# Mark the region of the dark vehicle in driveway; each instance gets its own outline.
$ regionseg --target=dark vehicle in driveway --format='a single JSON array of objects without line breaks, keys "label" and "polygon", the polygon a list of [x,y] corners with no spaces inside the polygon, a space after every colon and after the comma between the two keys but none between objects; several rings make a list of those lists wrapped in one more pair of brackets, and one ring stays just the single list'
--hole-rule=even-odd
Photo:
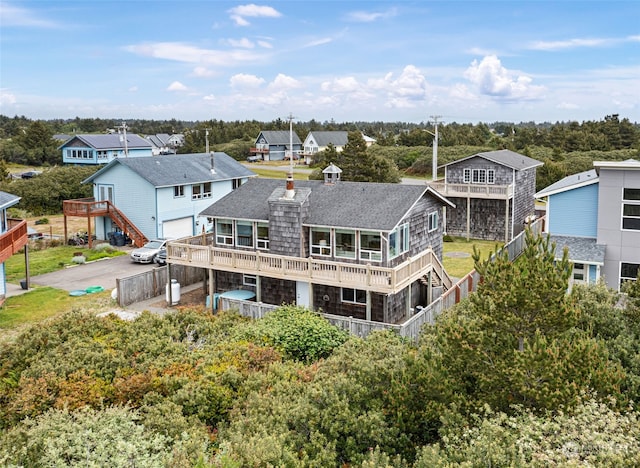
[{"label": "dark vehicle in driveway", "polygon": [[156,239],[148,242],[143,246],[139,248],[135,249],[131,252],[130,257],[133,262],[140,263],[149,263],[153,262],[158,253],[165,247],[167,241],[160,239]]},{"label": "dark vehicle in driveway", "polygon": [[29,171],[22,173],[21,176],[22,179],[30,179],[37,176],[41,174],[41,171]]}]

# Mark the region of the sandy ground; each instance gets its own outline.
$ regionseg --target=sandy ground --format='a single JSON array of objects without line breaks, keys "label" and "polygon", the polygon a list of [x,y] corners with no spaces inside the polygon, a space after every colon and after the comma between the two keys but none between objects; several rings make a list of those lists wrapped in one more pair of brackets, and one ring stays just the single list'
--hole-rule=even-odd
[{"label": "sandy ground", "polygon": [[[64,236],[64,215],[47,215],[27,218],[27,227],[34,229],[38,232],[43,234],[47,237],[60,237]],[[87,222],[86,218],[76,217],[67,217],[67,225],[68,235],[71,236],[77,232],[83,232],[87,231]],[[47,218],[50,222],[47,224],[36,224],[36,221],[43,218]],[[95,227],[92,222],[91,228],[93,233]]]}]

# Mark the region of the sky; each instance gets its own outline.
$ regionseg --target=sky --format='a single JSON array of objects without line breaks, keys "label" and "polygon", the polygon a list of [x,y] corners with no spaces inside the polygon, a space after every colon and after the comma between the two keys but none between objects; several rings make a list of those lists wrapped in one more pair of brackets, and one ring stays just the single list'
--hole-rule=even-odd
[{"label": "sky", "polygon": [[640,1],[355,1],[269,1],[265,2],[113,0],[0,0],[0,115],[23,115],[32,119],[96,118],[203,121],[208,119],[269,121],[291,117],[300,121],[428,122],[436,117],[443,123],[597,121],[613,113],[640,123]]}]

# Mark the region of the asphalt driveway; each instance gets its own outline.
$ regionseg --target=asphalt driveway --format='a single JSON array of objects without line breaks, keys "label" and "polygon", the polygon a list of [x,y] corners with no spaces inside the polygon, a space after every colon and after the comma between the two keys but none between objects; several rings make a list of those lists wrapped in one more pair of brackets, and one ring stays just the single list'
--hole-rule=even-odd
[{"label": "asphalt driveway", "polygon": [[116,287],[116,279],[126,277],[149,270],[158,266],[153,263],[149,264],[143,264],[133,263],[128,254],[121,256],[99,260],[94,262],[82,264],[70,267],[50,273],[31,277],[31,285],[44,286],[49,286],[69,291],[82,289],[83,290],[91,286],[101,286],[106,290],[110,290]]}]

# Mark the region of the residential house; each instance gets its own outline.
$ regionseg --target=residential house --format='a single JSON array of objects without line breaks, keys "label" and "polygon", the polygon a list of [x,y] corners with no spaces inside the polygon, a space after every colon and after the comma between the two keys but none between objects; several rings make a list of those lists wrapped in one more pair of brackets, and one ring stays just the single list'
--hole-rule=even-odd
[{"label": "residential house", "polygon": [[253,179],[202,211],[201,215],[211,218],[215,227],[203,246],[202,237],[168,243],[168,262],[209,269],[210,291],[220,293],[239,289],[254,292],[258,302],[276,305],[294,303],[327,313],[386,323],[397,323],[407,318],[420,305],[428,305],[437,293],[431,285],[450,286],[452,282],[442,267],[442,208],[455,206],[429,186],[348,182],[340,181],[340,169],[332,165],[324,170],[325,180],[293,181],[294,180]]},{"label": "residential house", "polygon": [[87,200],[68,200],[63,203],[65,215],[95,217],[95,234],[98,239],[108,239],[110,233],[121,230],[137,244],[153,238],[177,238],[194,235],[212,229],[206,218],[198,214],[212,203],[240,186],[255,174],[225,153],[167,155],[116,159],[82,182],[93,184],[94,198]]},{"label": "residential house", "polygon": [[556,243],[557,252],[560,257],[563,247],[568,247],[570,259],[574,264],[571,282],[593,282],[603,277],[608,287],[618,290],[623,282],[636,279],[640,265],[640,161],[630,159],[625,161],[609,161],[593,162],[595,169],[570,176],[563,179],[537,193],[536,198],[546,199],[547,219],[545,230]]},{"label": "residential house", "polygon": [[184,138],[185,140],[184,134],[172,134],[169,138],[167,142],[170,146],[171,147],[175,150],[175,149],[184,145]]},{"label": "residential house", "polygon": [[171,146],[169,142],[170,135],[165,133],[166,134],[162,134],[148,135],[144,137],[152,144],[152,155],[155,156],[163,154],[174,154],[175,150]]},{"label": "residential house", "polygon": [[257,156],[266,161],[276,161],[288,159],[291,154],[296,160],[302,149],[302,142],[296,133],[288,131],[261,131],[255,142],[255,147],[251,148],[250,152],[252,156]]},{"label": "residential house", "polygon": [[456,208],[446,210],[446,223],[445,230],[447,234],[469,238],[509,241],[524,229],[525,224],[535,213],[535,204],[536,168],[544,163],[509,150],[501,150],[480,153],[443,165],[445,177],[429,184],[454,203]]},{"label": "residential house", "polygon": [[25,220],[10,219],[7,214],[7,209],[17,204],[21,198],[15,195],[6,192],[0,191],[0,303],[4,301],[6,294],[6,274],[4,262],[10,257],[26,245],[28,241],[27,224]]},{"label": "residential house", "polygon": [[[325,150],[331,145],[335,148],[336,152],[342,152],[343,148],[348,142],[348,131],[313,131],[308,134],[303,144],[303,154],[306,164],[311,164],[316,154]],[[375,140],[363,134],[362,135],[367,147],[371,146],[371,144],[375,143]]]},{"label": "residential house", "polygon": [[137,157],[152,156],[152,143],[144,138],[134,134],[85,134],[83,135],[75,135],[63,143],[59,148],[62,152],[62,161],[67,164],[88,165],[97,165],[106,164],[117,158],[132,158]]}]

